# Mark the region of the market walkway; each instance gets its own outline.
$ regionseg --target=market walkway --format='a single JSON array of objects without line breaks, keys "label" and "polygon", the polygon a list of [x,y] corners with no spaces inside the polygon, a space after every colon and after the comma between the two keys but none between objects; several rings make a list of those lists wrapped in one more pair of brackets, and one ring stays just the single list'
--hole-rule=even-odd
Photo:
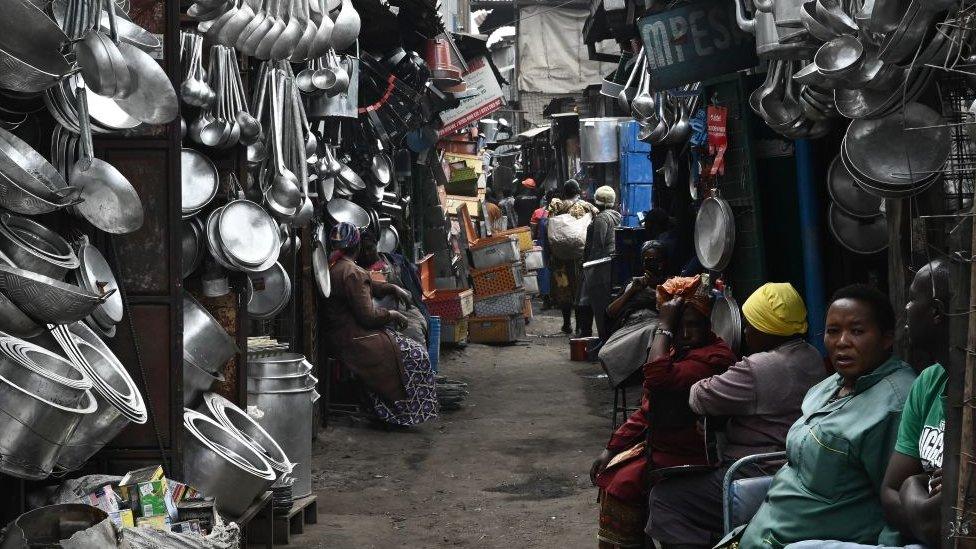
[{"label": "market walkway", "polygon": [[570,548],[595,546],[596,492],[589,484],[588,466],[609,435],[609,390],[598,365],[570,362],[566,337],[540,338],[539,334],[557,333],[561,321],[548,311],[529,324],[529,339],[511,347],[468,346],[466,350],[442,356],[441,373],[469,383],[470,394],[462,411],[444,413],[438,421],[410,432],[385,433],[367,429],[341,426],[322,431],[315,447],[314,479],[319,499],[319,521],[290,546],[304,548],[422,548],[447,547],[512,548]]}]

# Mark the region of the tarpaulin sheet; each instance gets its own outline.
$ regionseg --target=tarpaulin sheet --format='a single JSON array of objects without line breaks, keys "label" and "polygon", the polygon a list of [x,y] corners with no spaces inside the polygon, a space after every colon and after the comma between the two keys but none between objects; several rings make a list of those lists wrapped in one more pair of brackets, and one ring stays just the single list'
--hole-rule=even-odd
[{"label": "tarpaulin sheet", "polygon": [[[518,82],[519,90],[526,92],[579,94],[589,85],[601,83],[603,76],[614,70],[616,65],[588,60],[587,46],[583,41],[582,29],[589,10],[562,8],[556,10],[549,6],[540,5],[522,8],[519,13],[518,53],[519,57],[519,71]],[[610,43],[605,50],[602,43],[598,45],[598,51],[620,51],[616,44]]]}]

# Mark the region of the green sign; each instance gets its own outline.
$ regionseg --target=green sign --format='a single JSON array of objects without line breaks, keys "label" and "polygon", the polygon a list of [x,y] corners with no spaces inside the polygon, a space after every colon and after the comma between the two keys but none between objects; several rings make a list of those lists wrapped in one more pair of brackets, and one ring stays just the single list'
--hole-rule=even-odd
[{"label": "green sign", "polygon": [[675,9],[650,15],[637,20],[649,67],[652,90],[663,90],[756,66],[758,62],[753,36],[740,30],[736,23],[733,3],[729,0],[704,0],[684,5]]}]

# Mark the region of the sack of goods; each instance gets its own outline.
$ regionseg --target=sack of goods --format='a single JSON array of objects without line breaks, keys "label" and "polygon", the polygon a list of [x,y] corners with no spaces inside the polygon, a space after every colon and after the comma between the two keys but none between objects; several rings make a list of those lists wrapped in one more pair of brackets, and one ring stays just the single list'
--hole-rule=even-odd
[{"label": "sack of goods", "polygon": [[548,222],[548,239],[552,256],[561,259],[574,260],[582,258],[584,249],[587,229],[592,219],[591,215],[587,214],[577,219],[568,213],[551,217]]}]

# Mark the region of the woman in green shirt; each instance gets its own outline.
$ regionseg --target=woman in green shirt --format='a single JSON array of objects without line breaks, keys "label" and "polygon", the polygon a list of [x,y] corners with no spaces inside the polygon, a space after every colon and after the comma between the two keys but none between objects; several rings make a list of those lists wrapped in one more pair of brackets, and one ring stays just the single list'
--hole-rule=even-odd
[{"label": "woman in green shirt", "polygon": [[915,375],[907,364],[892,356],[895,316],[887,297],[874,288],[854,284],[835,293],[827,314],[824,341],[830,359],[837,373],[812,388],[804,399],[801,418],[792,426],[787,436],[787,463],[775,476],[765,502],[743,532],[740,548],[782,547],[789,543],[811,539],[828,539],[861,543],[875,543],[886,524],[879,495],[884,471],[896,439],[901,411]]}]

